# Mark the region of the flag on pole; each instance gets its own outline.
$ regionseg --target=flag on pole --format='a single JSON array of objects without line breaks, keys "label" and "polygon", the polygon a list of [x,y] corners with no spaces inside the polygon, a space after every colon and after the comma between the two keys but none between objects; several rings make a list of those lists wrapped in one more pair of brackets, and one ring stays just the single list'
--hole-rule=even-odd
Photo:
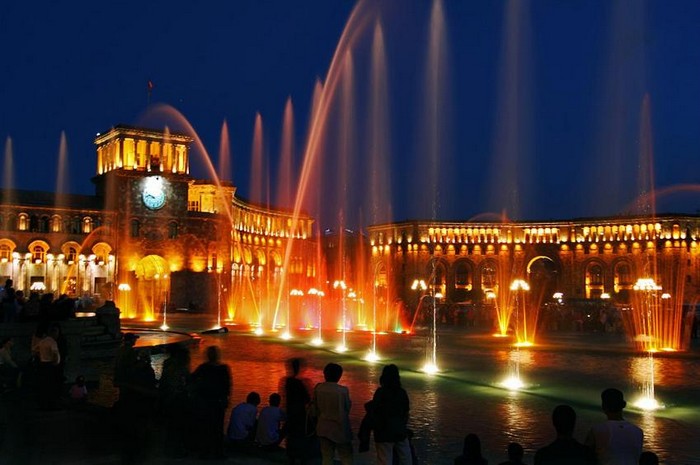
[{"label": "flag on pole", "polygon": [[153,82],[149,79],[147,82],[147,104],[150,104],[150,100],[152,91],[154,87]]}]

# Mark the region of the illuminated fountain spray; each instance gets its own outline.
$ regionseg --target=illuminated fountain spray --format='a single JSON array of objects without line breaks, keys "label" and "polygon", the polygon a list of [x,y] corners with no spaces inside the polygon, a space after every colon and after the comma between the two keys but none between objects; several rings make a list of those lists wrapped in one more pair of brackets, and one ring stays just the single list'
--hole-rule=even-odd
[{"label": "illuminated fountain spray", "polygon": [[325,295],[324,292],[319,290],[315,288],[311,288],[307,293],[318,298],[317,311],[317,319],[318,331],[317,335],[311,342],[312,345],[319,346],[323,344],[322,331],[322,300]]},{"label": "illuminated fountain spray", "polygon": [[635,319],[640,323],[643,333],[637,335],[637,340],[648,354],[649,364],[647,376],[643,385],[641,398],[635,401],[634,405],[645,410],[655,410],[662,407],[655,398],[654,363],[653,353],[658,350],[657,345],[658,340],[655,334],[656,321],[660,315],[670,303],[670,293],[661,293],[662,287],[657,284],[653,278],[639,278],[633,288],[635,292]]},{"label": "illuminated fountain spray", "polygon": [[526,328],[522,330],[522,340],[521,337],[521,318],[523,323],[522,326],[526,327],[526,300],[525,292],[529,292],[530,288],[528,283],[521,279],[516,279],[511,283],[510,290],[513,296],[513,305],[512,314],[514,321],[514,332],[516,337],[516,341],[514,345],[515,349],[509,360],[509,372],[506,379],[500,384],[511,390],[517,390],[523,388],[524,384],[520,376],[520,347],[530,345],[527,339],[527,332]]},{"label": "illuminated fountain spray", "polygon": [[365,359],[367,361],[374,362],[380,360],[377,350],[377,284],[376,275],[373,283],[372,296],[372,309],[373,317],[372,340],[372,344],[370,349]]},{"label": "illuminated fountain spray", "polygon": [[[301,300],[304,296],[304,292],[299,289],[292,289],[289,294],[290,296],[290,301],[287,306],[287,317],[286,330],[281,336],[282,339],[288,340],[292,338],[291,329],[291,308],[293,304],[296,307],[301,307]],[[296,303],[298,300],[298,306]]]},{"label": "illuminated fountain spray", "polygon": [[219,329],[223,326],[221,325],[222,321],[221,316],[222,310],[222,305],[221,298],[222,294],[221,283],[221,269],[217,269],[217,324],[215,329]]},{"label": "illuminated fountain spray", "polygon": [[[169,327],[167,323],[167,297],[168,293],[164,291],[164,296],[166,296],[162,303],[162,310],[163,308],[162,315],[163,315],[162,324],[160,327],[161,330],[165,331],[169,329]],[[166,281],[168,279],[168,275],[164,275],[162,280]],[[158,275],[156,275],[156,280],[158,277]],[[167,290],[167,285],[166,288]]]},{"label": "illuminated fountain spray", "polygon": [[438,292],[433,294],[432,303],[432,322],[430,334],[427,340],[426,362],[421,370],[428,374],[433,374],[439,372],[439,368],[437,362],[437,300],[444,298],[441,293]]},{"label": "illuminated fountain spray", "polygon": [[341,318],[342,318],[341,324],[342,338],[341,344],[336,347],[337,352],[344,352],[347,350],[346,339],[346,317],[347,319],[346,292],[347,287],[344,280],[336,280],[333,284],[333,289],[340,289],[342,294],[341,299],[342,314]]}]

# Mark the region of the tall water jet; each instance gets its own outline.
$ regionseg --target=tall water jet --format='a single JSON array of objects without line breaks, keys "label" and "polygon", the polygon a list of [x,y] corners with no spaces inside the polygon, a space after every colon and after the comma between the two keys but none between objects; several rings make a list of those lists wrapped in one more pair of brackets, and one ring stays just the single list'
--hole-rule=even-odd
[{"label": "tall water jet", "polygon": [[634,287],[632,321],[631,330],[640,349],[645,351],[674,350],[682,349],[684,345],[681,330],[684,316],[683,309],[688,261],[688,249],[684,232],[676,231],[666,237],[662,236],[660,225],[656,221],[654,166],[650,97],[647,93],[643,99],[640,118],[638,177],[638,195],[635,205],[635,213],[650,218],[650,222],[641,233],[640,239],[646,245],[644,253],[640,254],[639,266],[642,271],[642,277]]},{"label": "tall water jet", "polygon": [[[502,62],[499,77],[499,100],[496,112],[496,130],[490,174],[490,211],[502,211],[503,218],[517,218],[522,214],[521,201],[529,197],[530,167],[529,152],[531,131],[528,122],[532,120],[528,113],[532,107],[529,101],[531,85],[527,64],[531,62],[530,55],[530,39],[527,4],[516,0],[510,0],[506,3],[501,58]],[[508,285],[514,278],[525,274],[524,263],[516,254],[515,249],[509,246],[509,250],[499,252],[498,265],[500,287],[497,294],[497,317],[500,334],[504,335],[510,325],[510,319],[513,312],[511,291]],[[526,329],[527,321],[521,321],[521,326]]]},{"label": "tall water jet", "polygon": [[[233,178],[231,163],[232,154],[231,151],[230,136],[227,121],[223,120],[221,128],[219,142],[218,165],[218,183],[232,182]],[[222,328],[222,313],[224,313],[225,319],[230,320],[234,319],[237,298],[236,293],[241,288],[234,285],[235,273],[229,273],[230,281],[227,286],[230,292],[226,293],[225,301],[222,301],[222,292],[221,273],[218,273],[217,280],[217,286],[219,290],[217,298],[217,319],[216,328]],[[229,200],[225,198],[220,198],[220,204],[227,204]],[[219,189],[217,195],[222,195],[223,191]]]},{"label": "tall water jet", "polygon": [[[13,146],[11,137],[7,136],[4,151],[3,176],[3,205],[14,205],[14,200],[12,197],[14,190],[14,175]],[[7,216],[8,212],[3,210],[3,216],[4,222],[10,221]]]},{"label": "tall water jet", "polygon": [[230,145],[230,136],[227,121],[224,120],[221,127],[220,135],[218,161],[219,161],[218,168],[218,175],[219,181],[230,181],[233,179],[233,175],[231,165],[231,157],[232,157]]},{"label": "tall water jet", "polygon": [[351,174],[350,165],[350,160],[354,150],[355,125],[354,120],[355,115],[354,100],[354,66],[352,54],[349,50],[345,56],[340,90],[339,146],[337,151],[339,158],[338,165],[337,200],[339,209],[338,214],[338,227],[337,270],[335,275],[339,277],[334,283],[334,287],[340,291],[341,316],[339,325],[343,339],[336,349],[341,352],[347,350],[348,310],[348,292],[350,287],[348,283],[348,268],[346,247],[347,233],[347,219],[349,202],[348,191],[348,185]]},{"label": "tall water jet", "polygon": [[[253,137],[251,151],[251,163],[249,199],[253,204],[264,205],[265,201],[265,192],[264,181],[266,173],[264,166],[264,145],[263,122],[260,113],[256,113],[254,122]],[[250,299],[256,302],[259,310],[257,324],[261,329],[266,323],[270,323],[270,329],[275,331],[277,323],[276,318],[276,309],[272,301],[270,291],[269,273],[266,267],[266,257],[255,257],[258,264],[250,264],[255,271],[251,273],[262,279],[255,280],[255,284],[251,286],[251,292]]]},{"label": "tall water jet", "polygon": [[67,168],[68,164],[68,151],[65,131],[61,132],[58,154],[57,161],[56,194],[59,195],[64,195],[68,193],[68,172]]},{"label": "tall water jet", "polygon": [[264,204],[265,200],[264,177],[265,177],[264,158],[264,145],[263,122],[260,113],[256,113],[254,122],[253,137],[251,151],[251,162],[250,185],[249,200],[253,203],[260,205]]},{"label": "tall water jet", "polygon": [[292,169],[294,156],[294,119],[292,99],[288,97],[285,106],[283,118],[282,134],[280,150],[280,158],[277,179],[277,185],[276,206],[289,208],[292,201],[292,187],[295,182]]},{"label": "tall water jet", "polygon": [[636,140],[635,128],[630,122],[635,121],[638,113],[637,103],[644,92],[647,72],[643,55],[647,47],[631,45],[645,43],[648,39],[643,17],[647,14],[646,8],[633,0],[622,0],[610,3],[610,16],[605,49],[607,53],[601,70],[596,73],[602,80],[597,84],[600,88],[596,100],[600,102],[595,116],[596,126],[595,131],[594,160],[586,161],[578,169],[583,174],[581,188],[591,185],[599,186],[586,194],[590,204],[584,205],[594,216],[619,214],[622,206],[627,204],[635,188],[635,177],[630,175],[630,167],[637,166],[638,154],[633,145]]},{"label": "tall water jet", "polygon": [[[426,196],[430,203],[429,212],[431,220],[435,221],[439,215],[441,186],[439,173],[443,166],[447,152],[446,148],[450,137],[445,131],[450,117],[448,109],[448,72],[446,28],[442,0],[434,0],[432,7],[429,28],[425,105],[426,129],[426,143],[429,171],[428,179],[430,195]],[[437,360],[437,309],[438,301],[443,297],[436,267],[437,262],[434,258],[430,272],[430,290],[432,297],[432,324],[429,334],[426,338],[426,360],[422,369],[429,374],[439,371]]]},{"label": "tall water jet", "polygon": [[[371,22],[372,15],[368,14],[376,3],[365,1],[360,1],[353,10],[340,39],[332,60],[321,95],[310,125],[310,131],[305,151],[294,205],[291,229],[296,230],[302,205],[306,203],[306,194],[320,155],[328,118],[343,71],[345,56],[357,39]],[[285,270],[290,261],[294,244],[292,238],[287,244],[283,261]],[[288,278],[283,274],[283,281]]]},{"label": "tall water jet", "polygon": [[[370,154],[369,173],[370,184],[368,192],[369,196],[367,200],[369,204],[370,224],[376,224],[388,220],[391,216],[391,185],[389,181],[388,169],[389,157],[391,153],[389,145],[390,136],[389,132],[388,97],[388,89],[384,37],[381,22],[377,21],[374,30],[372,49],[370,101],[370,112],[367,131],[369,135],[370,146],[367,152]],[[388,288],[385,274],[380,283],[379,263],[372,265],[371,282],[365,287],[371,289],[372,321],[372,341],[368,356],[371,361],[379,359],[377,347],[378,311],[386,317],[389,313],[390,297],[385,293]],[[384,290],[382,297],[378,296],[379,288]],[[376,246],[371,244],[374,253]]]}]

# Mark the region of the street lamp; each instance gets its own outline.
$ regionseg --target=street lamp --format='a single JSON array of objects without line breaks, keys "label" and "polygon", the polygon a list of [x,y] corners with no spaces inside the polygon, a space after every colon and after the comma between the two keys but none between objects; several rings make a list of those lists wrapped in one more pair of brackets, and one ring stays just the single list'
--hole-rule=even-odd
[{"label": "street lamp", "polygon": [[120,283],[118,286],[118,290],[119,290],[121,294],[122,292],[126,294],[125,301],[125,312],[129,317],[129,297],[128,292],[130,292],[131,288],[129,284],[127,283]]}]

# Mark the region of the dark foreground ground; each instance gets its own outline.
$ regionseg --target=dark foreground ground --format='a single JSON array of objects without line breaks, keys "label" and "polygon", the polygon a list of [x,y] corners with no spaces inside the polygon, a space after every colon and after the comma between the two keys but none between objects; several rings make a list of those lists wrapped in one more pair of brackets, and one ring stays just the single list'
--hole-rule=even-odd
[{"label": "dark foreground ground", "polygon": [[[92,404],[72,405],[65,399],[57,410],[46,411],[39,409],[33,392],[27,388],[3,393],[0,399],[0,465],[60,465],[64,464],[79,465],[112,465],[129,463],[153,465],[162,464],[181,464],[226,463],[251,465],[287,463],[284,450],[274,451],[253,450],[242,452],[228,452],[225,458],[217,460],[206,460],[191,456],[173,457],[162,445],[161,427],[157,424],[149,425],[144,447],[134,450],[134,445],[123,441],[111,409]],[[374,452],[356,455],[355,463],[360,465],[374,463]],[[126,458],[133,453],[139,456],[136,460]],[[319,465],[321,460],[314,460],[310,465]]]}]

